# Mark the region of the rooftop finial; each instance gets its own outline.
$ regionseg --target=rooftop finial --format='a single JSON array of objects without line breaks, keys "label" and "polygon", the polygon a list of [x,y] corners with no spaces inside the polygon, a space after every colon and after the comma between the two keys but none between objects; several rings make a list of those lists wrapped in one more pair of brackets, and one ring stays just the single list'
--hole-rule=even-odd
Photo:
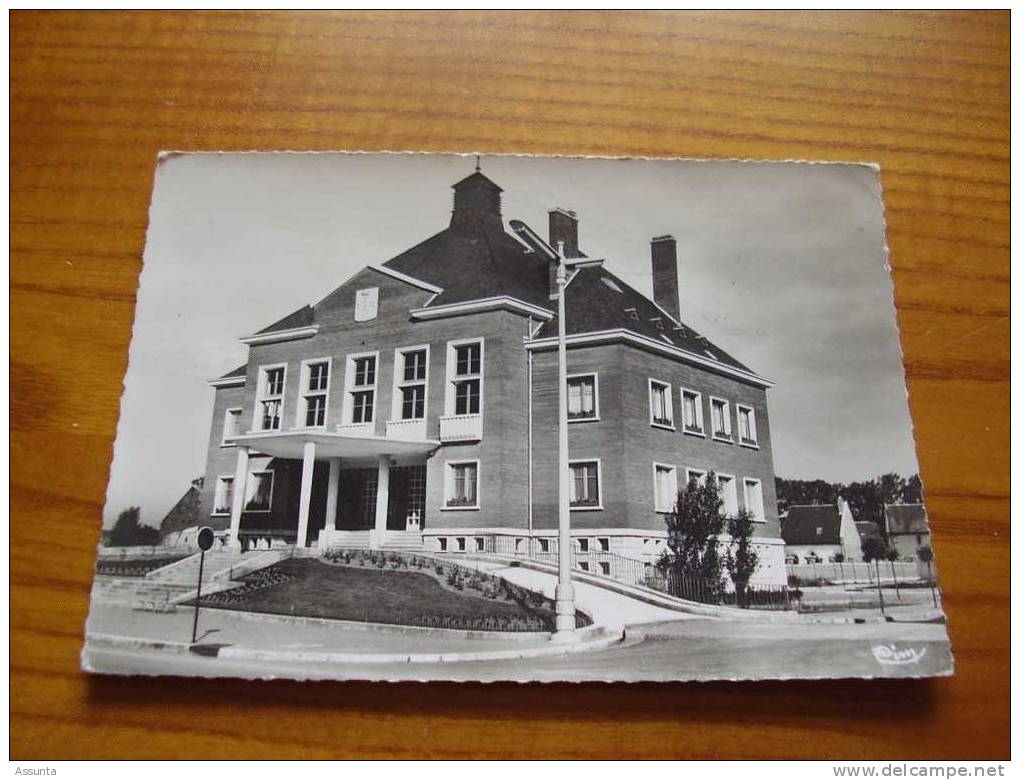
[{"label": "rooftop finial", "polygon": [[480,155],[476,155],[476,161],[475,170],[476,172],[480,172]]}]

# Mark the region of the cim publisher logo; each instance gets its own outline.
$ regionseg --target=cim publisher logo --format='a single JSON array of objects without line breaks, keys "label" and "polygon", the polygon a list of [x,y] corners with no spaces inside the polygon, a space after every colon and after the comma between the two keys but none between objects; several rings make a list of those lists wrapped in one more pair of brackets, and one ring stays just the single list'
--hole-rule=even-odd
[{"label": "cim publisher logo", "polygon": [[899,666],[918,664],[921,659],[925,655],[927,648],[918,649],[913,647],[900,649],[894,644],[886,645],[881,644],[872,646],[872,652],[876,660],[882,665]]}]

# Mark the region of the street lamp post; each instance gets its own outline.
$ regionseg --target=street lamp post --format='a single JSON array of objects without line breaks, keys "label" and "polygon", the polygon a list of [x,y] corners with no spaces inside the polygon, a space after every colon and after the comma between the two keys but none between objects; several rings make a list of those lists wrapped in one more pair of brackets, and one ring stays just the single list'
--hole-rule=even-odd
[{"label": "street lamp post", "polygon": [[571,580],[570,488],[568,440],[568,418],[565,309],[566,268],[563,242],[557,245],[558,262],[556,280],[558,295],[558,396],[559,404],[558,427],[559,484],[558,507],[558,582],[555,590],[556,630],[552,637],[554,641],[571,641],[576,639],[574,589]]}]

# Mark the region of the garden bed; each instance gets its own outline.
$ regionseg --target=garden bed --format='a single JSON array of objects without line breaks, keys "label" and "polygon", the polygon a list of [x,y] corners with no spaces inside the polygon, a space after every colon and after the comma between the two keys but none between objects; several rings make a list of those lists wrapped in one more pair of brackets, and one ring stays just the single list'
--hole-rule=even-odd
[{"label": "garden bed", "polygon": [[[555,627],[554,603],[544,596],[513,585],[502,579],[424,557],[391,553],[350,551],[332,553],[324,560],[297,558],[286,560],[241,578],[241,587],[202,597],[202,606],[264,613],[424,627],[513,632],[550,631]],[[577,612],[578,627],[592,624],[589,616]]]},{"label": "garden bed", "polygon": [[181,555],[130,559],[118,558],[101,558],[96,560],[95,567],[95,574],[119,577],[144,577],[150,572],[189,557],[190,553]]}]

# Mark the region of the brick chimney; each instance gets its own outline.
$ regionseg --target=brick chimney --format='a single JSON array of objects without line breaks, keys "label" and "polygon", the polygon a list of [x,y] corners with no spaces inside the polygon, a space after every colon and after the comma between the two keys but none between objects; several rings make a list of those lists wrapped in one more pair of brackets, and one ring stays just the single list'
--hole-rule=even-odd
[{"label": "brick chimney", "polygon": [[[578,220],[575,212],[560,208],[549,211],[549,244],[553,249],[558,251],[558,243],[563,242],[564,255],[567,258],[582,257],[578,246]],[[557,292],[556,281],[557,263],[549,262],[549,288],[550,296],[554,296]]]},{"label": "brick chimney", "polygon": [[678,264],[675,238],[669,234],[653,238],[651,242],[651,253],[653,288],[653,298],[656,304],[679,322],[680,318],[678,283]]},{"label": "brick chimney", "polygon": [[578,245],[578,220],[575,212],[557,208],[549,212],[549,244],[556,250],[559,242],[564,242],[564,253],[567,258],[581,257]]}]

